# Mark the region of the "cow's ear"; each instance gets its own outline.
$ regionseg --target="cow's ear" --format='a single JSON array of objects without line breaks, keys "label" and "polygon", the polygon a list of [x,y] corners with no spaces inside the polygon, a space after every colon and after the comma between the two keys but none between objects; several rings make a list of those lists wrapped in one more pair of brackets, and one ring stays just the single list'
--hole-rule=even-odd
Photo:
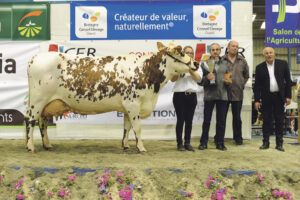
[{"label": "cow's ear", "polygon": [[168,48],[164,46],[161,42],[157,42],[157,47],[159,51],[162,51],[167,49]]},{"label": "cow's ear", "polygon": [[180,54],[182,50],[182,47],[179,45],[175,47],[175,49],[174,47],[176,54]]}]

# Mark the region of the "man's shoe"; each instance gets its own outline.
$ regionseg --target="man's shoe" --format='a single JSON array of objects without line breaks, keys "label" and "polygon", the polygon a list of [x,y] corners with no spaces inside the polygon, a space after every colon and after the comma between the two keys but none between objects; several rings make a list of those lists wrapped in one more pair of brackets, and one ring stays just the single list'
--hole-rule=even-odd
[{"label": "man's shoe", "polygon": [[216,147],[216,149],[223,151],[227,150],[227,149],[224,144],[218,144]]},{"label": "man's shoe", "polygon": [[243,141],[237,141],[235,142],[237,146],[238,145],[239,147],[239,145],[243,145]]},{"label": "man's shoe", "polygon": [[277,150],[284,152],[285,151],[283,147],[281,146],[283,145],[279,145],[275,147]]},{"label": "man's shoe", "polygon": [[178,145],[177,148],[178,151],[185,151],[185,149],[183,145]]},{"label": "man's shoe", "polygon": [[199,150],[203,150],[207,149],[207,145],[205,144],[200,144],[198,147]]},{"label": "man's shoe", "polygon": [[269,144],[265,143],[263,143],[262,147],[261,145],[259,149],[262,150],[269,149]]},{"label": "man's shoe", "polygon": [[193,151],[194,153],[194,150],[192,146],[190,145],[186,145],[184,146],[185,150],[189,151]]}]

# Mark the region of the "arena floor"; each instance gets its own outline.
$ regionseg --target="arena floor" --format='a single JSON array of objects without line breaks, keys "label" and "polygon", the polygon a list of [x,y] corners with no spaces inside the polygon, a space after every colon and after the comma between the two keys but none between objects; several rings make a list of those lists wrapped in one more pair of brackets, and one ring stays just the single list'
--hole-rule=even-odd
[{"label": "arena floor", "polygon": [[[106,190],[113,199],[121,199],[119,193],[121,186],[116,179],[118,172],[135,174],[131,181],[140,188],[132,191],[132,199],[182,199],[184,194],[181,190],[193,194],[192,199],[209,200],[214,189],[208,188],[205,183],[210,174],[219,175],[223,179],[221,187],[226,187],[226,194],[224,199],[235,199],[246,200],[255,199],[262,191],[269,195],[275,189],[289,191],[294,199],[300,199],[300,147],[297,143],[298,139],[284,138],[285,153],[275,150],[275,137],[270,138],[271,145],[269,150],[258,150],[261,143],[261,137],[255,137],[250,141],[244,141],[244,145],[237,147],[231,139],[224,142],[229,150],[223,152],[215,149],[211,140],[207,150],[201,151],[196,148],[199,144],[198,139],[192,140],[192,146],[197,150],[193,152],[177,152],[176,147],[176,141],[170,141],[145,140],[144,144],[148,152],[141,154],[137,153],[135,146],[135,141],[130,141],[131,149],[125,152],[121,149],[121,140],[52,140],[53,151],[44,151],[40,140],[35,141],[36,154],[27,152],[23,140],[0,140],[0,176],[0,199],[15,199],[15,196],[21,192],[26,199],[49,199],[49,190],[54,193],[51,199],[58,199],[58,189],[62,187],[70,189],[69,199],[104,199],[95,182],[98,176],[108,170],[113,178],[112,185]],[[20,192],[13,187],[21,177],[25,178]],[[70,184],[67,177],[76,173],[75,183]],[[254,182],[259,172],[264,180],[260,183]]]}]

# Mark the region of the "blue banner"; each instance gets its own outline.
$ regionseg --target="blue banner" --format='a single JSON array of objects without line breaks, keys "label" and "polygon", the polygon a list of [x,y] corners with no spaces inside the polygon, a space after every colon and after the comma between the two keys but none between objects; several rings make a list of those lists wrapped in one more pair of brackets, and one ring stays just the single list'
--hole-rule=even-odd
[{"label": "blue banner", "polygon": [[293,47],[300,46],[300,0],[266,0],[265,4],[266,22],[266,26],[265,45],[272,47]]},{"label": "blue banner", "polygon": [[200,1],[188,1],[184,2],[166,1],[139,2],[135,1],[119,2],[71,2],[70,8],[71,18],[71,40],[123,40],[146,39],[231,39],[231,0],[213,0],[209,1],[203,0]]}]

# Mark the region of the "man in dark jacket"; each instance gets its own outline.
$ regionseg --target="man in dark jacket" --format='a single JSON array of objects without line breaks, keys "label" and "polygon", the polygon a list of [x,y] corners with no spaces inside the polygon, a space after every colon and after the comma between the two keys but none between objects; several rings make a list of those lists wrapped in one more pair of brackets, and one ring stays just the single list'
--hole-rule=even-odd
[{"label": "man in dark jacket", "polygon": [[235,140],[236,145],[242,145],[243,143],[242,130],[242,126],[241,113],[243,102],[243,96],[245,85],[248,80],[249,76],[249,67],[244,57],[238,54],[239,43],[233,40],[228,43],[227,48],[227,53],[223,56],[224,62],[226,62],[229,69],[232,74],[232,84],[228,88],[228,99],[229,103],[227,105],[227,113],[229,108],[229,104],[231,104],[232,118],[233,139]]},{"label": "man in dark jacket", "polygon": [[266,47],[263,51],[263,55],[266,61],[260,64],[256,68],[255,73],[254,96],[255,102],[254,107],[257,111],[262,105],[263,123],[263,143],[260,149],[269,149],[269,136],[271,135],[273,128],[273,115],[275,119],[276,148],[276,149],[280,151],[284,151],[283,144],[283,131],[284,109],[284,104],[289,105],[291,100],[291,84],[290,73],[288,65],[286,61],[275,59],[275,54],[274,49],[270,47]]}]

